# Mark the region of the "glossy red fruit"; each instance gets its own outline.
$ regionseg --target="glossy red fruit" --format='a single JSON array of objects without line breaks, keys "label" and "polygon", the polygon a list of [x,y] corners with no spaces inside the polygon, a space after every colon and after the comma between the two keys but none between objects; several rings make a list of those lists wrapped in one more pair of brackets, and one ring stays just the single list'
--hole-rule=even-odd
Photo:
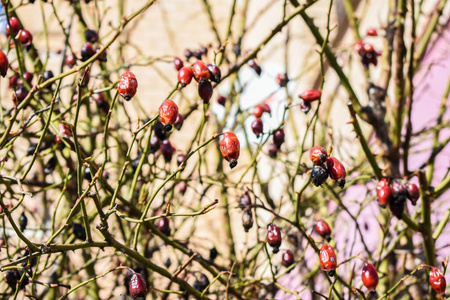
[{"label": "glossy red fruit", "polygon": [[221,81],[221,71],[218,66],[217,66],[214,64],[207,64],[207,66],[210,72],[210,79],[215,82],[218,83]]},{"label": "glossy red fruit", "polygon": [[183,61],[180,58],[176,57],[174,59],[174,65],[176,70],[179,71],[184,65]]},{"label": "glossy red fruit", "polygon": [[33,37],[31,33],[27,30],[23,29],[20,34],[19,40],[22,45],[27,46],[31,44],[33,39]]},{"label": "glossy red fruit", "polygon": [[285,140],[285,136],[284,131],[282,128],[279,128],[273,135],[273,141],[276,146],[280,149],[282,144],[283,144]]},{"label": "glossy red fruit", "polygon": [[409,182],[406,185],[407,197],[411,202],[414,205],[416,205],[418,200],[420,196],[420,192],[418,187],[415,183]]},{"label": "glossy red fruit", "polygon": [[198,93],[204,104],[208,104],[212,96],[213,92],[213,88],[211,82],[207,80],[203,79],[199,81],[198,88]]},{"label": "glossy red fruit", "polygon": [[331,236],[331,230],[328,224],[328,223],[321,219],[316,222],[315,229],[319,234],[320,235],[329,242],[331,239],[330,234]]},{"label": "glossy red fruit", "polygon": [[372,44],[368,43],[363,43],[362,48],[362,50],[366,53],[372,53],[374,52],[374,48]]},{"label": "glossy red fruit", "polygon": [[282,242],[281,233],[278,227],[274,224],[270,223],[267,227],[267,242],[273,249],[273,253],[277,253],[279,252],[279,248]]},{"label": "glossy red fruit", "polygon": [[157,226],[158,230],[162,232],[164,235],[169,236],[170,234],[170,224],[168,218],[164,217],[163,217],[159,219],[158,218]]},{"label": "glossy red fruit", "polygon": [[254,107],[253,111],[253,115],[257,118],[261,118],[261,117],[264,112],[264,110],[262,106],[260,105],[258,105]]},{"label": "glossy red fruit", "polygon": [[7,73],[9,66],[9,61],[5,53],[1,50],[0,51],[0,75],[3,77],[5,77]]},{"label": "glossy red fruit", "polygon": [[377,30],[374,28],[369,28],[366,30],[366,34],[369,36],[377,36]]},{"label": "glossy red fruit", "polygon": [[322,92],[318,90],[306,90],[308,91],[304,91],[299,97],[305,101],[306,102],[311,102],[319,100],[321,97]]},{"label": "glossy red fruit", "polygon": [[178,114],[178,107],[172,100],[168,99],[161,104],[161,105],[159,109],[159,115],[161,123],[165,126],[165,129],[167,132],[171,130],[173,125],[176,121]]},{"label": "glossy red fruit", "polygon": [[295,261],[294,256],[291,250],[284,250],[282,254],[282,263],[286,268],[292,265]]},{"label": "glossy red fruit", "polygon": [[306,114],[310,111],[311,107],[311,104],[308,102],[302,101],[300,104],[300,110],[305,114]]},{"label": "glossy red fruit", "polygon": [[127,101],[131,100],[135,95],[137,91],[138,83],[136,78],[134,74],[133,73],[128,71],[123,74],[122,75],[119,82],[118,87],[118,91],[121,96]]},{"label": "glossy red fruit", "polygon": [[363,284],[367,289],[371,291],[375,291],[377,286],[379,282],[379,278],[376,270],[373,265],[367,262],[366,262],[363,267],[362,272],[362,278]]},{"label": "glossy red fruit", "polygon": [[359,54],[361,54],[363,49],[363,45],[362,41],[358,40],[360,41],[358,41],[355,43],[353,48],[355,49],[353,50]]},{"label": "glossy red fruit", "polygon": [[181,85],[182,86],[184,87],[188,85],[191,81],[194,74],[191,68],[186,66],[181,68],[178,73],[178,80]]},{"label": "glossy red fruit", "polygon": [[432,268],[430,272],[429,281],[429,282],[431,286],[436,292],[444,297],[445,297],[446,285],[446,280],[444,276],[440,271],[440,270],[436,268]]},{"label": "glossy red fruit", "polygon": [[244,228],[245,232],[247,232],[252,228],[253,224],[253,218],[251,209],[247,209],[243,211],[242,220],[242,224]]},{"label": "glossy red fruit", "polygon": [[29,72],[25,72],[23,75],[23,77],[27,83],[31,85],[32,83],[33,77],[34,77],[33,73]]},{"label": "glossy red fruit", "polygon": [[319,256],[321,268],[328,273],[329,276],[334,276],[335,272],[335,269],[337,265],[337,260],[334,249],[329,245],[327,244],[323,244],[320,251],[320,258]]},{"label": "glossy red fruit", "polygon": [[143,277],[141,274],[134,272],[132,276],[131,277],[129,284],[129,288],[130,296],[135,297],[145,297],[147,292],[147,286]]},{"label": "glossy red fruit", "polygon": [[389,178],[385,177],[383,177],[378,183],[376,187],[377,190],[379,190],[386,186],[389,186],[390,181]]},{"label": "glossy red fruit", "polygon": [[289,80],[286,73],[282,74],[278,74],[276,78],[276,80],[278,84],[280,87],[284,87],[288,85],[287,84]]},{"label": "glossy red fruit", "polygon": [[178,130],[181,130],[181,126],[182,127],[184,122],[184,118],[182,114],[178,113],[177,117],[174,124],[173,123],[174,127]]},{"label": "glossy red fruit", "polygon": [[8,37],[12,31],[12,33],[14,37],[17,35],[22,28],[19,21],[16,17],[12,17],[9,19],[10,27],[7,23],[6,26],[6,33]]},{"label": "glossy red fruit", "polygon": [[326,160],[328,170],[330,178],[337,182],[338,182],[340,188],[343,189],[345,185],[346,171],[344,165],[337,159],[333,157],[328,157]]},{"label": "glossy red fruit", "polygon": [[389,204],[392,194],[391,190],[389,186],[384,186],[379,189],[377,187],[377,197],[380,207],[385,208]]},{"label": "glossy red fruit", "polygon": [[237,161],[239,157],[240,153],[240,143],[238,139],[234,133],[232,132],[225,132],[224,134],[223,132],[223,137],[220,143],[220,150],[224,158],[224,159],[228,161],[231,169],[232,169],[236,166],[238,162]]},{"label": "glossy red fruit", "polygon": [[210,72],[207,66],[203,61],[199,60],[197,60],[192,66],[192,70],[194,77],[194,79],[198,82],[199,82],[203,79],[207,80],[210,79]]},{"label": "glossy red fruit", "polygon": [[174,148],[168,140],[164,140],[162,143],[160,150],[166,162],[170,162],[176,149]]},{"label": "glossy red fruit", "polygon": [[221,95],[219,95],[217,99],[218,104],[219,104],[223,106],[225,106],[226,102],[227,99],[225,99],[227,98]]},{"label": "glossy red fruit", "polygon": [[67,55],[65,59],[65,63],[71,68],[75,65],[76,61],[76,59],[74,55],[72,54],[68,54],[70,55]]},{"label": "glossy red fruit", "polygon": [[253,133],[259,138],[260,135],[263,131],[263,123],[261,119],[260,118],[256,118],[252,123],[251,126]]},{"label": "glossy red fruit", "polygon": [[310,151],[310,159],[315,165],[319,165],[325,163],[327,157],[327,153],[325,149],[321,146],[314,146]]},{"label": "glossy red fruit", "polygon": [[93,56],[96,52],[93,47],[91,43],[89,42],[85,42],[82,47],[80,52],[81,56],[81,61],[86,61]]},{"label": "glossy red fruit", "polygon": [[261,75],[262,71],[261,67],[258,65],[254,59],[250,59],[247,63],[257,74],[259,76]]},{"label": "glossy red fruit", "polygon": [[247,191],[240,197],[239,202],[239,206],[242,210],[247,208],[248,206],[252,204],[251,202],[251,198]]}]

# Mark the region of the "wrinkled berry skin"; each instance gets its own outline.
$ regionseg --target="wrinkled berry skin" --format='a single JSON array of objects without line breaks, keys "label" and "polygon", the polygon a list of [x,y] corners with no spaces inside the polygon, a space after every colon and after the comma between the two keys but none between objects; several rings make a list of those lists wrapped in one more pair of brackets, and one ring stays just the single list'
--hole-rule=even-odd
[{"label": "wrinkled berry skin", "polygon": [[199,60],[197,60],[192,66],[192,73],[193,71],[194,79],[198,82],[199,82],[203,79],[206,80],[210,79],[210,72],[208,68],[203,61]]},{"label": "wrinkled berry skin", "polygon": [[210,72],[210,79],[214,82],[219,83],[221,80],[221,71],[218,66],[217,66],[213,64],[207,64],[207,66]]},{"label": "wrinkled berry skin", "polygon": [[263,123],[261,119],[260,118],[256,118],[252,123],[251,126],[253,133],[259,138],[260,135],[263,131]]},{"label": "wrinkled berry skin", "polygon": [[238,162],[237,161],[239,157],[240,153],[240,143],[238,139],[234,133],[232,132],[225,132],[224,134],[223,132],[223,137],[220,143],[220,150],[225,160],[229,162],[230,168],[232,169],[236,166]]},{"label": "wrinkled berry skin", "polygon": [[414,205],[416,205],[418,200],[420,196],[420,192],[418,187],[415,183],[409,182],[406,185],[407,197],[411,202]]},{"label": "wrinkled berry skin", "polygon": [[28,220],[25,214],[25,212],[23,212],[20,217],[19,220],[20,231],[22,231],[22,232],[26,229],[28,222]]},{"label": "wrinkled berry skin", "polygon": [[282,254],[282,263],[286,268],[292,265],[294,262],[295,261],[294,256],[291,250],[284,250]]},{"label": "wrinkled berry skin", "polygon": [[331,239],[331,230],[328,224],[328,223],[321,219],[317,221],[315,225],[315,229],[323,238],[329,242]]},{"label": "wrinkled berry skin", "polygon": [[23,29],[20,34],[19,41],[20,39],[20,43],[24,46],[28,46],[31,45],[32,41],[33,41],[33,37],[31,33],[27,30]]},{"label": "wrinkled berry skin", "polygon": [[273,253],[277,253],[279,252],[279,248],[280,246],[282,241],[281,237],[281,233],[278,227],[274,224],[270,223],[267,228],[267,242],[273,249]]},{"label": "wrinkled berry skin", "polygon": [[440,271],[440,270],[436,268],[432,268],[430,272],[429,281],[429,282],[431,286],[436,292],[444,297],[446,297],[445,293],[446,287],[446,280],[444,276]]},{"label": "wrinkled berry skin", "polygon": [[310,151],[310,159],[315,165],[319,165],[325,163],[327,157],[327,153],[325,149],[321,146],[314,146]]},{"label": "wrinkled berry skin", "polygon": [[183,62],[180,58],[176,57],[174,59],[174,65],[176,70],[178,71],[184,66]]},{"label": "wrinkled berry skin", "polygon": [[363,267],[362,272],[362,280],[364,285],[367,289],[371,291],[375,291],[377,286],[379,282],[379,278],[376,270],[374,266],[370,263],[366,262]]},{"label": "wrinkled berry skin", "polygon": [[240,197],[239,202],[239,208],[243,210],[245,209],[252,204],[250,196],[247,191]]},{"label": "wrinkled berry skin", "polygon": [[405,202],[406,200],[407,192],[406,188],[399,180],[395,179],[394,179],[391,184],[391,188],[393,200],[396,202]]},{"label": "wrinkled berry skin", "polygon": [[308,91],[304,91],[299,97],[304,101],[309,103],[315,101],[320,100],[322,92],[318,90],[306,90]]},{"label": "wrinkled berry skin", "polygon": [[137,80],[135,76],[132,72],[125,72],[121,77],[118,86],[118,91],[121,96],[127,101],[131,100],[135,95],[137,91],[138,84]]},{"label": "wrinkled berry skin", "polygon": [[166,162],[170,162],[175,151],[175,149],[168,140],[164,140],[162,143],[160,150]]},{"label": "wrinkled berry skin", "polygon": [[5,53],[1,50],[0,51],[0,74],[3,78],[6,76],[9,66],[9,61]]},{"label": "wrinkled berry skin", "polygon": [[163,217],[158,220],[157,225],[158,230],[162,232],[164,235],[169,236],[171,231],[170,226],[170,224],[168,218],[164,217]]},{"label": "wrinkled berry skin", "polygon": [[14,37],[17,35],[22,28],[19,21],[16,17],[10,17],[9,22],[11,26],[10,28],[9,24],[6,24],[6,33],[8,37],[11,33],[11,30]]},{"label": "wrinkled berry skin", "polygon": [[253,221],[252,212],[250,209],[247,209],[243,211],[242,220],[242,224],[244,228],[245,232],[247,232],[251,229],[253,225]]},{"label": "wrinkled berry skin", "polygon": [[201,79],[198,85],[198,93],[204,104],[208,104],[212,96],[213,92],[213,88],[211,82],[207,80]]},{"label": "wrinkled berry skin", "polygon": [[311,173],[311,180],[314,185],[318,187],[319,186],[323,184],[328,178],[328,170],[322,165],[315,165],[312,170]]},{"label": "wrinkled berry skin", "polygon": [[191,81],[194,74],[193,73],[192,69],[186,66],[179,69],[177,77],[178,77],[178,80],[182,87],[184,87],[188,85]]},{"label": "wrinkled berry skin", "polygon": [[147,286],[145,281],[142,275],[136,272],[131,276],[129,284],[129,290],[130,296],[135,297],[145,297],[147,292]]},{"label": "wrinkled berry skin", "polygon": [[178,107],[172,100],[168,99],[161,104],[161,105],[159,109],[159,115],[161,122],[165,127],[165,131],[169,131],[172,129],[172,125],[175,123],[178,116]]},{"label": "wrinkled berry skin", "polygon": [[273,135],[273,141],[275,145],[276,145],[278,149],[280,149],[282,144],[283,144],[285,140],[285,136],[284,131],[282,128],[279,128]]},{"label": "wrinkled berry skin", "polygon": [[345,185],[346,172],[345,168],[341,162],[337,159],[333,157],[327,157],[326,162],[330,178],[337,182],[338,182],[340,188],[343,189]]},{"label": "wrinkled berry skin", "polygon": [[44,174],[47,175],[51,173],[55,168],[58,161],[56,156],[52,156],[47,162],[44,167]]},{"label": "wrinkled berry skin", "polygon": [[337,265],[337,259],[334,250],[331,246],[327,244],[323,244],[320,251],[320,258],[319,256],[321,268],[328,273],[329,276],[334,276],[335,272],[335,269]]},{"label": "wrinkled berry skin", "polygon": [[385,208],[390,202],[390,201],[392,194],[391,190],[389,186],[384,186],[379,189],[377,187],[377,196],[378,202],[380,207]]},{"label": "wrinkled berry skin", "polygon": [[300,108],[303,113],[306,114],[310,111],[311,107],[311,104],[308,102],[302,101],[300,104]]}]

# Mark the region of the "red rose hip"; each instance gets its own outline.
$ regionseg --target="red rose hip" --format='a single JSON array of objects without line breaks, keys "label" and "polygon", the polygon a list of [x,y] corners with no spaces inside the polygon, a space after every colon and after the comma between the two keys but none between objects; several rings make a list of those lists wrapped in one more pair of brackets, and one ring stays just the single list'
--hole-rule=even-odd
[{"label": "red rose hip", "polygon": [[282,128],[279,128],[273,135],[273,141],[276,146],[280,149],[282,144],[283,144],[285,140],[285,136],[284,131]]},{"label": "red rose hip", "polygon": [[311,102],[319,100],[321,97],[321,91],[317,90],[308,90],[304,92],[300,95],[300,98],[304,100],[306,102]]},{"label": "red rose hip", "polygon": [[220,143],[220,150],[224,158],[224,159],[228,161],[231,169],[232,169],[237,165],[237,161],[239,157],[240,153],[240,143],[238,139],[234,133],[232,132],[225,132],[224,134],[223,132],[223,137]]},{"label": "red rose hip", "polygon": [[204,63],[203,61],[199,60],[197,60],[192,66],[192,70],[194,78],[197,82],[199,82],[203,79],[207,80],[210,79],[210,72],[208,68]]},{"label": "red rose hip", "polygon": [[207,80],[203,79],[199,81],[198,88],[198,93],[204,104],[208,104],[212,96],[213,92],[213,88],[211,82]]},{"label": "red rose hip", "polygon": [[330,234],[331,236],[331,230],[328,224],[328,223],[321,219],[317,221],[315,227],[316,230],[319,234],[321,236],[326,240],[329,242],[331,239]]},{"label": "red rose hip", "polygon": [[258,138],[260,135],[263,131],[263,123],[261,119],[260,118],[257,118],[252,122],[251,127],[253,132]]},{"label": "red rose hip", "polygon": [[346,172],[345,168],[341,162],[337,159],[333,157],[328,157],[326,160],[328,170],[330,178],[337,182],[338,182],[340,188],[343,189],[345,185]]},{"label": "red rose hip", "polygon": [[440,270],[436,268],[432,268],[430,272],[429,281],[429,282],[431,286],[436,292],[437,293],[445,297],[446,284],[446,280],[444,276],[440,271]]},{"label": "red rose hip", "polygon": [[281,233],[278,227],[274,224],[270,223],[267,227],[267,242],[273,249],[273,253],[277,253],[279,252],[279,248],[281,244],[282,240],[281,237]]},{"label": "red rose hip", "polygon": [[337,261],[336,256],[334,250],[331,246],[327,244],[323,244],[320,251],[320,258],[319,256],[321,268],[328,273],[329,276],[334,276],[335,272],[335,269],[337,265]]},{"label": "red rose hip", "polygon": [[415,183],[409,182],[406,185],[407,197],[411,202],[414,205],[416,205],[417,201],[418,200],[420,196],[420,192],[418,187]]},{"label": "red rose hip", "polygon": [[10,27],[7,23],[6,28],[6,33],[8,37],[11,33],[11,30],[14,37],[17,35],[22,28],[19,21],[16,17],[12,17],[9,19]]},{"label": "red rose hip", "polygon": [[176,57],[174,59],[174,65],[176,70],[178,71],[184,66],[183,62],[180,58]]},{"label": "red rose hip", "polygon": [[295,261],[294,256],[291,250],[284,250],[282,254],[282,263],[286,268],[292,265],[294,262]]},{"label": "red rose hip", "polygon": [[137,91],[138,84],[137,80],[135,76],[132,72],[125,72],[121,77],[121,78],[118,85],[118,91],[121,96],[127,101],[131,100],[135,95]]},{"label": "red rose hip", "polygon": [[370,263],[366,262],[363,267],[362,272],[362,279],[364,286],[370,291],[374,293],[379,282],[379,278],[376,270],[374,266]]},{"label": "red rose hip", "polygon": [[327,157],[327,153],[325,149],[321,146],[314,146],[310,151],[310,158],[312,162],[316,165],[319,165],[325,163]]},{"label": "red rose hip", "polygon": [[142,275],[138,273],[134,272],[130,279],[129,286],[130,295],[133,297],[145,297],[146,293],[147,293],[147,287],[144,279]]},{"label": "red rose hip", "polygon": [[22,45],[27,46],[31,44],[32,43],[33,37],[31,33],[27,30],[23,29],[20,34],[20,35],[19,39]]},{"label": "red rose hip", "polygon": [[385,208],[389,204],[392,193],[390,187],[388,186],[383,186],[383,187],[379,189],[377,187],[377,197],[380,207]]},{"label": "red rose hip", "polygon": [[161,122],[165,127],[165,131],[169,131],[172,129],[172,125],[176,122],[178,115],[178,107],[172,100],[168,99],[161,104],[161,105],[159,109],[159,115]]},{"label": "red rose hip", "polygon": [[178,80],[182,87],[184,87],[188,85],[191,81],[194,74],[193,73],[192,69],[188,67],[181,67],[179,71],[177,77],[178,75]]},{"label": "red rose hip", "polygon": [[9,66],[9,61],[5,53],[1,50],[0,51],[0,75],[3,77],[5,77],[7,73]]}]

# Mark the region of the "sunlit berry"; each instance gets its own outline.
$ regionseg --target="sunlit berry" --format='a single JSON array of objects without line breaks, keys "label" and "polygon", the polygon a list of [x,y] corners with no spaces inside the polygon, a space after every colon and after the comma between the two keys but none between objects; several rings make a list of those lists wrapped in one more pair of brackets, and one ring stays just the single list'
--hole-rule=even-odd
[{"label": "sunlit berry", "polygon": [[157,223],[157,227],[159,231],[161,231],[164,235],[169,236],[170,234],[171,229],[170,228],[170,223],[168,219],[169,218],[163,217],[159,219],[158,219]]},{"label": "sunlit berry", "polygon": [[295,261],[294,256],[291,250],[284,250],[282,254],[282,264],[287,268],[291,266]]},{"label": "sunlit berry", "polygon": [[376,270],[373,265],[367,262],[366,262],[363,267],[362,272],[362,280],[365,287],[372,292],[375,291],[377,286],[379,282],[379,278]]},{"label": "sunlit berry", "polygon": [[194,74],[193,73],[192,69],[189,67],[186,66],[179,69],[181,70],[178,71],[178,75],[177,75],[179,83],[184,87],[190,83]]},{"label": "sunlit berry", "polygon": [[321,146],[314,146],[310,151],[310,160],[316,165],[322,164],[325,163],[327,157],[327,153],[325,149]]},{"label": "sunlit berry", "polygon": [[304,91],[299,97],[305,101],[306,102],[311,102],[319,100],[321,97],[322,92],[318,90],[306,90],[308,91]]},{"label": "sunlit berry", "polygon": [[184,65],[182,60],[180,58],[176,57],[174,59],[174,65],[176,70],[179,71],[183,66]]},{"label": "sunlit berry", "polygon": [[379,189],[377,189],[377,196],[378,202],[380,207],[385,208],[389,203],[392,195],[391,188],[388,186],[384,186]]},{"label": "sunlit berry", "polygon": [[282,128],[279,128],[273,135],[273,141],[276,146],[280,149],[282,144],[283,144],[285,140],[285,136],[284,131]]},{"label": "sunlit berry", "polygon": [[138,84],[137,80],[135,76],[132,72],[125,72],[121,77],[118,86],[118,91],[121,96],[127,101],[131,100],[135,95],[137,91]]},{"label": "sunlit berry", "polygon": [[5,53],[1,50],[0,51],[0,75],[3,77],[5,77],[7,73],[9,66],[9,61]]},{"label": "sunlit berry", "polygon": [[344,165],[337,159],[333,157],[329,157],[326,159],[327,167],[330,178],[337,182],[340,188],[343,189],[345,185],[346,171]]},{"label": "sunlit berry", "polygon": [[210,72],[208,68],[204,62],[200,60],[197,60],[192,66],[192,73],[193,71],[194,79],[198,82],[199,82],[203,79],[207,80],[210,79]]},{"label": "sunlit berry", "polygon": [[418,200],[420,196],[420,192],[418,187],[415,183],[409,182],[406,185],[407,197],[411,202],[414,205],[416,205],[417,201]]},{"label": "sunlit berry", "polygon": [[91,43],[89,42],[85,42],[82,47],[80,51],[81,57],[81,61],[86,61],[92,57],[96,52],[93,47]]},{"label": "sunlit berry", "polygon": [[321,219],[317,221],[315,225],[315,229],[319,235],[329,242],[331,239],[331,230],[328,224],[328,223]]},{"label": "sunlit berry", "polygon": [[9,21],[10,25],[6,23],[6,33],[8,37],[12,31],[12,33],[14,37],[17,35],[22,28],[19,21],[16,17],[10,17]]},{"label": "sunlit berry", "polygon": [[20,34],[19,40],[22,45],[27,46],[31,45],[32,41],[33,41],[33,37],[31,33],[27,30],[23,29]]},{"label": "sunlit berry", "polygon": [[263,121],[259,118],[257,118],[252,122],[251,126],[253,133],[259,138],[260,135],[263,131]]},{"label": "sunlit berry", "polygon": [[178,114],[178,107],[172,100],[168,99],[161,104],[161,105],[159,109],[159,115],[161,123],[165,126],[166,131],[170,131],[172,128],[172,126],[176,121]]},{"label": "sunlit berry", "polygon": [[224,134],[223,132],[223,137],[220,143],[220,150],[224,158],[224,159],[228,161],[231,169],[235,167],[240,154],[240,143],[238,139],[234,133],[232,132],[225,132]]},{"label": "sunlit berry", "polygon": [[147,286],[145,281],[142,275],[138,273],[134,272],[132,276],[131,277],[129,284],[129,288],[130,296],[135,297],[145,297],[147,292]]},{"label": "sunlit berry", "polygon": [[369,36],[377,36],[378,34],[377,35],[377,30],[374,28],[369,28],[366,30],[366,34]]},{"label": "sunlit berry", "polygon": [[446,281],[445,276],[441,273],[439,269],[433,267],[430,272],[429,278],[429,282],[431,286],[436,292],[444,297],[446,297],[445,293],[446,289]]},{"label": "sunlit berry", "polygon": [[277,253],[279,252],[279,248],[282,242],[281,233],[278,227],[274,224],[270,223],[267,227],[267,242],[273,249],[273,253]]},{"label": "sunlit berry", "polygon": [[335,272],[335,269],[337,265],[337,260],[336,255],[333,248],[329,245],[325,243],[321,248],[319,257],[321,268],[328,273],[329,276],[334,276]]}]

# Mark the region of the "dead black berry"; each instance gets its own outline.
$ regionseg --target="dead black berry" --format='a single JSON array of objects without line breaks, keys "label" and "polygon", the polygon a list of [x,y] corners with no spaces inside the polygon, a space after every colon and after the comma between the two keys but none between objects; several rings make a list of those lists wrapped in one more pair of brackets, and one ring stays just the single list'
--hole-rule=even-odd
[{"label": "dead black berry", "polygon": [[35,152],[37,146],[38,145],[34,143],[30,143],[30,145],[27,150],[27,156],[29,156],[33,155],[34,151]]},{"label": "dead black berry", "polygon": [[252,211],[249,209],[243,211],[242,220],[242,224],[244,228],[245,232],[247,232],[252,228],[253,224],[253,220]]},{"label": "dead black berry", "polygon": [[276,158],[277,156],[277,154],[279,150],[276,144],[275,143],[271,143],[269,146],[269,150],[268,153],[271,158]]},{"label": "dead black berry", "polygon": [[157,120],[154,127],[154,132],[157,137],[162,141],[164,141],[166,138],[166,131],[164,125],[158,120]]},{"label": "dead black berry", "polygon": [[86,239],[86,233],[85,229],[81,224],[77,223],[72,223],[72,229],[73,233],[77,239],[82,240],[80,241],[85,241]]},{"label": "dead black berry", "polygon": [[84,179],[85,179],[89,182],[93,181],[92,180],[91,172],[89,167],[86,167],[84,171]]},{"label": "dead black berry", "polygon": [[20,217],[19,219],[19,223],[20,229],[22,232],[26,229],[28,222],[28,220],[25,214],[25,212],[23,212]]},{"label": "dead black berry", "polygon": [[99,37],[97,32],[93,30],[89,29],[88,28],[85,32],[85,36],[86,40],[87,41],[91,43],[95,43],[97,42]]},{"label": "dead black berry", "polygon": [[311,178],[312,182],[315,186],[319,186],[323,184],[327,179],[329,175],[327,169],[322,165],[315,165],[312,170],[311,173]]},{"label": "dead black berry", "polygon": [[214,247],[210,249],[209,258],[210,261],[214,261],[217,257],[218,256],[218,252],[216,248]]},{"label": "dead black berry", "polygon": [[53,172],[56,166],[58,161],[57,160],[56,156],[54,156],[50,158],[45,165],[44,170],[44,174],[47,175]]},{"label": "dead black berry", "polygon": [[43,74],[43,80],[44,82],[54,77],[54,75],[52,71],[50,70],[46,70]]},{"label": "dead black berry", "polygon": [[210,282],[207,276],[202,273],[200,273],[200,275],[196,279],[193,285],[194,289],[199,290],[197,291],[202,292],[209,286]]},{"label": "dead black berry", "polygon": [[252,204],[251,201],[250,195],[246,192],[240,197],[239,202],[239,207],[243,210],[247,208],[248,206]]}]

